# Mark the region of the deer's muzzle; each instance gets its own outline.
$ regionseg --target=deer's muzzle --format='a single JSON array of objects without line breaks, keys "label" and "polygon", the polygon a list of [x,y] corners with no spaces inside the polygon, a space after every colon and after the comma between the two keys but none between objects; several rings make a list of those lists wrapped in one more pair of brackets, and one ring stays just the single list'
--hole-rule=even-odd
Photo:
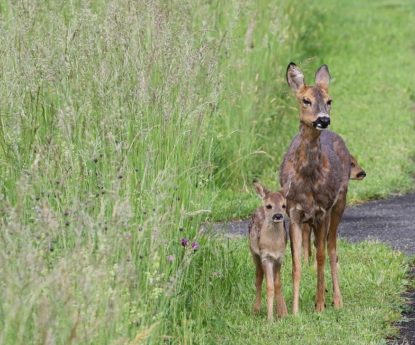
[{"label": "deer's muzzle", "polygon": [[283,214],[279,213],[275,214],[272,217],[273,222],[282,222],[284,218]]},{"label": "deer's muzzle", "polygon": [[361,180],[366,177],[366,174],[364,170],[363,170],[357,174],[356,177],[357,179]]},{"label": "deer's muzzle", "polygon": [[313,122],[313,127],[319,130],[326,129],[330,124],[330,118],[328,114],[322,114],[320,113],[317,118],[318,119]]}]

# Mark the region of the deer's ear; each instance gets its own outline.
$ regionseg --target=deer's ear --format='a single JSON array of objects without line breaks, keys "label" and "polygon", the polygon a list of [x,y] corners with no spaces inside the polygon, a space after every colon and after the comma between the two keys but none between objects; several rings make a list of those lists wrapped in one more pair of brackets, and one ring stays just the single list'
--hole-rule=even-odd
[{"label": "deer's ear", "polygon": [[325,65],[320,66],[316,72],[315,79],[315,83],[320,86],[326,89],[328,89],[329,84],[331,77],[329,71],[328,66],[324,64]]},{"label": "deer's ear", "polygon": [[297,92],[303,85],[304,87],[304,76],[300,69],[297,67],[295,63],[292,62],[288,65],[286,73],[286,78],[289,85],[294,92]]},{"label": "deer's ear", "polygon": [[268,191],[262,184],[258,182],[254,182],[254,184],[256,192],[261,198],[265,198],[266,194],[268,193]]}]

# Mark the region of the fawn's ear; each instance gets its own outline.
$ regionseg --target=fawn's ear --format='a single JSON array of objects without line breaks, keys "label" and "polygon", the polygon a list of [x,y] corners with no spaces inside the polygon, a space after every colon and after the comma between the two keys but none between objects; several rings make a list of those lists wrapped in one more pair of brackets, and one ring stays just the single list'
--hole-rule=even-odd
[{"label": "fawn's ear", "polygon": [[266,194],[269,193],[267,189],[260,183],[258,182],[254,182],[255,189],[257,194],[262,198],[265,198]]},{"label": "fawn's ear", "polygon": [[303,85],[304,87],[304,76],[300,69],[297,67],[295,63],[292,62],[288,65],[286,73],[286,78],[289,85],[294,92],[297,92]]},{"label": "fawn's ear", "polygon": [[327,90],[328,88],[331,77],[329,71],[328,66],[324,64],[325,65],[320,66],[316,72],[315,77],[315,83],[320,86]]}]

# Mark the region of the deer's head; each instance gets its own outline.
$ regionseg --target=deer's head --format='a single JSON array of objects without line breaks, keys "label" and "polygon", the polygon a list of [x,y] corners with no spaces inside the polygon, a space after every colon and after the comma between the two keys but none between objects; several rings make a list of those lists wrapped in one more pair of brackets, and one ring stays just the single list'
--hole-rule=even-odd
[{"label": "deer's head", "polygon": [[287,68],[286,76],[288,84],[295,93],[300,107],[300,122],[309,127],[319,130],[326,129],[330,124],[330,111],[332,100],[328,92],[328,88],[330,80],[330,75],[327,65],[320,66],[316,72],[315,77],[315,85],[311,86],[305,85],[304,76],[300,69],[294,63],[290,63]]},{"label": "deer's head", "polygon": [[262,184],[256,181],[254,182],[255,190],[262,200],[263,204],[265,217],[268,222],[279,223],[284,221],[284,216],[286,216],[286,200],[281,192],[271,192],[266,189]]},{"label": "deer's head", "polygon": [[355,157],[351,156],[351,166],[350,179],[353,180],[362,180],[366,177],[366,173],[362,168],[357,161]]}]

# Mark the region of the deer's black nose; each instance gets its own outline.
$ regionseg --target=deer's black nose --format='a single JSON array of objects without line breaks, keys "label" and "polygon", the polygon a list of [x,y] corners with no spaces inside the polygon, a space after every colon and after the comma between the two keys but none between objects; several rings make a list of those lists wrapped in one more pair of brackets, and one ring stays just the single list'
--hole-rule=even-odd
[{"label": "deer's black nose", "polygon": [[330,118],[328,115],[324,115],[324,116],[319,115],[317,119],[313,122],[313,126],[318,129],[323,129],[327,128],[330,124]]},{"label": "deer's black nose", "polygon": [[362,178],[366,177],[366,175],[365,171],[362,170],[362,171],[357,174],[356,177],[358,178]]},{"label": "deer's black nose", "polygon": [[318,120],[321,124],[323,128],[327,128],[330,124],[330,117],[326,116],[322,117],[321,116]]},{"label": "deer's black nose", "polygon": [[279,213],[275,214],[274,214],[272,218],[274,221],[281,220],[283,219],[283,215]]}]

